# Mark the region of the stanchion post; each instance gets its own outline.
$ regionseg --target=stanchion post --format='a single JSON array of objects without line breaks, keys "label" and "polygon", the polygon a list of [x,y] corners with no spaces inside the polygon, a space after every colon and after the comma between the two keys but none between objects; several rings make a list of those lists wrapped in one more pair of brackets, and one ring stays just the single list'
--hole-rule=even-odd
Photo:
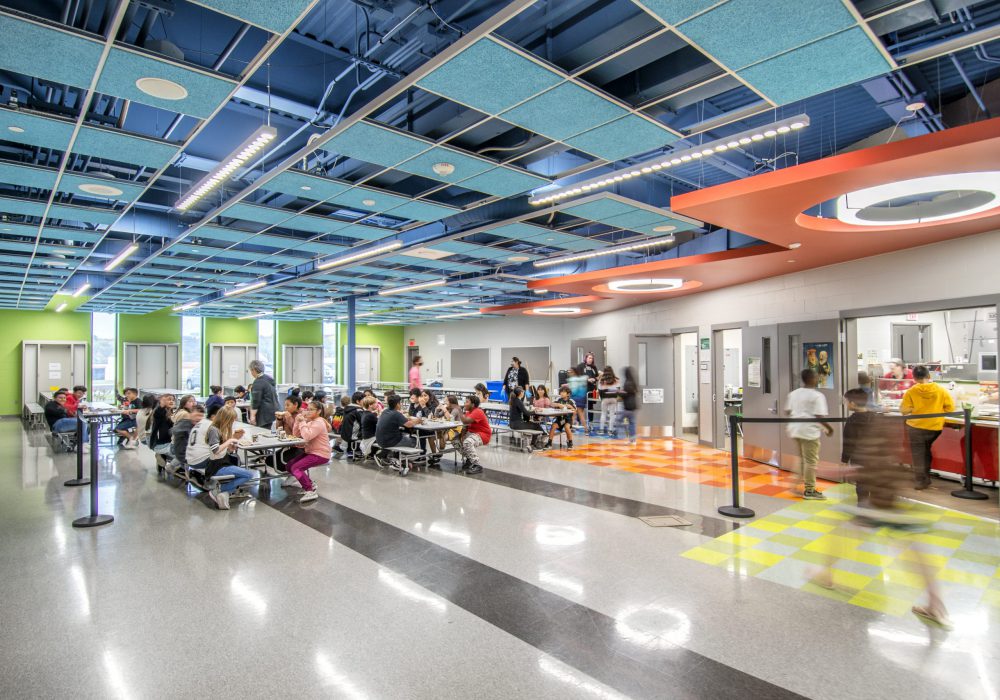
[{"label": "stanchion post", "polygon": [[[90,431],[90,515],[79,518],[73,521],[73,527],[83,528],[99,526],[113,522],[114,517],[106,514],[99,514],[98,471],[98,422],[94,421],[89,424]],[[83,445],[79,444],[78,449],[82,452]]]},{"label": "stanchion post", "polygon": [[738,459],[739,442],[737,438],[737,433],[740,416],[734,414],[728,416],[730,429],[731,457],[732,505],[718,507],[718,513],[728,516],[738,518],[748,518],[756,516],[752,509],[740,506]]},{"label": "stanchion post", "polygon": [[77,467],[76,478],[65,481],[64,486],[80,486],[89,484],[91,481],[83,476],[83,449],[84,445],[83,436],[83,419],[78,408],[76,415],[76,442],[77,452],[76,461]]},{"label": "stanchion post", "polygon": [[985,494],[974,490],[973,483],[973,462],[972,427],[971,409],[966,407],[963,411],[964,415],[965,437],[964,462],[965,471],[963,488],[950,492],[953,497],[969,500],[985,500],[989,497]]}]

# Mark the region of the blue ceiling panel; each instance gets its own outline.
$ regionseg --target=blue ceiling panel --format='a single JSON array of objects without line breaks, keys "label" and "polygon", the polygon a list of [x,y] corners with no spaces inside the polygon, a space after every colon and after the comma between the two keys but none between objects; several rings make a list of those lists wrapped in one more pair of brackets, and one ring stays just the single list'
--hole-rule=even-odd
[{"label": "blue ceiling panel", "polygon": [[15,111],[5,108],[0,108],[0,140],[4,140],[24,144],[65,151],[69,143],[74,127],[73,123],[63,120],[37,116],[22,110]]},{"label": "blue ceiling panel", "polygon": [[0,16],[0,35],[7,50],[0,51],[0,69],[31,76],[56,83],[82,88],[89,87],[102,51],[102,44],[73,34],[7,16]]},{"label": "blue ceiling panel", "polygon": [[637,226],[665,225],[664,218],[658,214],[642,209],[636,209],[631,212],[617,215],[602,219],[601,223],[615,227],[627,229],[632,229]]},{"label": "blue ceiling panel", "polygon": [[494,235],[514,240],[529,240],[538,235],[548,232],[549,229],[522,223],[513,223],[490,229],[487,233]]},{"label": "blue ceiling panel", "polygon": [[727,0],[633,0],[638,4],[644,6],[647,10],[660,17],[667,23],[676,25],[696,14],[714,6],[722,4]]},{"label": "blue ceiling panel", "polygon": [[460,182],[462,187],[472,190],[502,197],[514,196],[538,187],[550,184],[548,179],[510,168],[504,167],[498,167]]},{"label": "blue ceiling panel", "polygon": [[[182,113],[203,119],[207,118],[226,100],[236,85],[234,81],[179,65],[134,51],[115,47],[110,53],[98,82],[97,90],[102,93],[124,98],[172,112]],[[171,81],[186,88],[187,95],[181,99],[167,99],[151,96],[137,86],[142,78],[152,78]]]},{"label": "blue ceiling panel", "polygon": [[191,0],[191,1],[235,18],[241,19],[276,34],[281,34],[291,27],[298,18],[315,0]]},{"label": "blue ceiling panel", "polygon": [[336,231],[336,235],[345,237],[362,239],[367,240],[378,240],[385,237],[394,235],[393,231],[357,224],[352,224]]},{"label": "blue ceiling panel", "polygon": [[[856,25],[855,19],[840,0],[730,0],[682,24],[680,31],[708,53],[732,70],[737,70]],[[733,41],[732,27],[740,27],[741,35],[755,38],[747,41]]]},{"label": "blue ceiling panel", "polygon": [[610,161],[614,161],[660,148],[676,141],[678,137],[666,129],[638,116],[628,115],[568,139],[566,143],[574,148]]},{"label": "blue ceiling panel", "polygon": [[566,82],[500,115],[504,120],[555,140],[563,140],[624,116],[628,113],[625,109],[582,87]]},{"label": "blue ceiling panel", "polygon": [[44,213],[45,209],[45,202],[4,197],[0,197],[0,212],[11,214],[20,214],[20,215],[41,217]]},{"label": "blue ceiling panel", "polygon": [[4,162],[0,162],[0,182],[7,183],[23,187],[51,190],[56,178],[56,172],[52,170]]},{"label": "blue ceiling panel", "polygon": [[334,255],[345,251],[346,247],[326,243],[311,242],[295,245],[294,250],[325,255]]},{"label": "blue ceiling panel", "polygon": [[427,142],[364,122],[357,122],[333,138],[324,146],[325,150],[387,167],[392,167],[415,156],[431,147]]},{"label": "blue ceiling panel", "polygon": [[861,28],[853,28],[752,66],[739,72],[739,76],[777,104],[782,105],[882,74],[890,70],[889,64]]},{"label": "blue ceiling panel", "polygon": [[593,201],[560,209],[563,213],[592,221],[601,221],[616,216],[633,212],[636,208],[628,204],[609,198],[601,198]]},{"label": "blue ceiling panel", "polygon": [[72,150],[76,153],[113,161],[122,162],[158,169],[167,164],[178,152],[178,147],[164,142],[85,126],[80,131]]},{"label": "blue ceiling panel", "polygon": [[[488,161],[463,154],[452,149],[436,146],[428,151],[398,165],[397,169],[427,178],[455,183],[480,174],[495,166]],[[451,163],[454,167],[454,171],[449,175],[441,175],[434,172],[432,168],[436,163]]]},{"label": "blue ceiling panel", "polygon": [[305,215],[297,215],[283,222],[281,227],[314,233],[331,233],[345,228],[349,224],[332,219],[317,216]]},{"label": "blue ceiling panel", "polygon": [[293,170],[289,170],[278,175],[263,186],[266,190],[317,201],[322,201],[332,198],[348,189],[350,185],[339,181],[307,174]]},{"label": "blue ceiling panel", "polygon": [[561,76],[512,50],[485,37],[449,60],[418,82],[419,87],[435,93],[488,114],[498,114],[561,82]]},{"label": "blue ceiling panel", "polygon": [[[329,203],[337,204],[369,212],[383,212],[398,206],[404,205],[410,200],[405,197],[381,192],[367,188],[360,187],[347,190],[329,199]],[[365,200],[372,200],[375,204],[364,204]]]},{"label": "blue ceiling panel", "polygon": [[228,207],[222,213],[223,217],[240,219],[253,222],[269,224],[278,224],[294,216],[295,213],[279,209],[250,204],[242,202],[238,202]]},{"label": "blue ceiling panel", "polygon": [[109,225],[115,222],[120,213],[112,210],[105,210],[54,204],[49,208],[48,215],[48,219],[54,219],[76,221],[101,225]]},{"label": "blue ceiling panel", "polygon": [[388,213],[394,216],[416,221],[424,221],[428,222],[435,221],[451,216],[461,211],[461,210],[454,208],[422,201],[413,200],[387,210]]},{"label": "blue ceiling panel", "polygon": [[111,186],[122,191],[122,195],[117,195],[106,198],[111,200],[115,199],[132,201],[144,191],[145,186],[121,179],[116,179],[93,177],[67,172],[62,176],[58,187],[59,191],[101,199],[100,195],[93,195],[78,189],[80,185],[87,184]]}]

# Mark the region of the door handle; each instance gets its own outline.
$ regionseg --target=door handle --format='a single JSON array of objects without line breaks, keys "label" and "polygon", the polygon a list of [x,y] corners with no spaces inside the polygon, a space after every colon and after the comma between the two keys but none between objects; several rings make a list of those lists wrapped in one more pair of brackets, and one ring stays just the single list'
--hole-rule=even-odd
[{"label": "door handle", "polygon": [[777,402],[775,402],[773,407],[768,408],[769,412],[773,414],[777,414],[778,410],[777,406]]}]

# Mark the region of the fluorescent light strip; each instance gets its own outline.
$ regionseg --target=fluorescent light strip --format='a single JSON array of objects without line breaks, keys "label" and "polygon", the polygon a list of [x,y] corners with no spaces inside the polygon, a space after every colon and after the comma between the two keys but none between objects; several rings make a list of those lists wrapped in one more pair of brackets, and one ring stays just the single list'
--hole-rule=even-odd
[{"label": "fluorescent light strip", "polygon": [[239,317],[237,320],[247,320],[254,319],[273,314],[273,311],[263,311],[251,315]]},{"label": "fluorescent light strip", "polygon": [[266,286],[266,281],[259,281],[254,283],[239,287],[223,292],[223,296],[230,297],[242,294]]},{"label": "fluorescent light strip", "polygon": [[176,312],[179,311],[184,311],[192,308],[199,305],[201,303],[198,301],[193,301],[175,307],[174,306],[172,310]]},{"label": "fluorescent light strip", "polygon": [[366,325],[404,325],[400,321],[392,320],[385,320],[383,321],[375,321],[364,324]]},{"label": "fluorescent light strip", "polygon": [[218,165],[196,184],[192,188],[176,205],[177,210],[185,211],[211,191],[230,178],[237,169],[250,160],[269,144],[277,135],[277,130],[270,126],[261,126],[233,151],[220,161]]},{"label": "fluorescent light strip", "polygon": [[460,300],[423,305],[418,305],[413,307],[414,310],[425,310],[455,306],[469,303],[470,299],[462,299]]},{"label": "fluorescent light strip", "polygon": [[[375,312],[365,312],[363,313],[355,314],[355,318],[361,318],[373,316],[375,315]],[[338,321],[348,320],[350,316],[344,316],[336,317]]]},{"label": "fluorescent light strip", "polygon": [[379,291],[378,295],[383,296],[397,294],[429,288],[443,285],[447,283],[447,279],[441,278],[441,279],[399,287]]},{"label": "fluorescent light strip", "polygon": [[533,263],[534,267],[542,268],[565,263],[611,255],[623,252],[669,244],[675,242],[675,237],[671,235],[658,238],[652,238],[630,244],[611,247],[589,252],[536,261]]},{"label": "fluorescent light strip", "polygon": [[442,315],[434,317],[437,319],[444,319],[482,315],[482,312],[478,311],[471,312],[466,312],[450,314]]},{"label": "fluorescent light strip", "polygon": [[67,303],[63,302],[63,303],[56,307],[55,312],[59,313],[60,312],[64,311],[67,307]]},{"label": "fluorescent light strip", "polygon": [[356,253],[341,257],[317,264],[316,269],[323,270],[343,265],[394,250],[400,248],[403,244],[397,241],[392,243],[385,245],[367,249]]},{"label": "fluorescent light strip", "polygon": [[308,303],[292,307],[291,311],[298,311],[311,309],[324,307],[335,303],[331,300],[324,301]]},{"label": "fluorescent light strip", "polygon": [[659,171],[721,153],[733,148],[749,145],[808,127],[810,123],[808,115],[803,114],[777,121],[770,125],[750,129],[719,139],[681,150],[668,153],[610,173],[572,184],[552,191],[540,192],[528,201],[533,205],[549,204],[616,184],[620,182]]},{"label": "fluorescent light strip", "polygon": [[86,291],[91,287],[90,282],[85,283],[70,295],[74,298],[78,298]]},{"label": "fluorescent light strip", "polygon": [[121,252],[104,267],[104,271],[112,271],[126,259],[137,251],[139,247],[138,244],[132,243]]}]

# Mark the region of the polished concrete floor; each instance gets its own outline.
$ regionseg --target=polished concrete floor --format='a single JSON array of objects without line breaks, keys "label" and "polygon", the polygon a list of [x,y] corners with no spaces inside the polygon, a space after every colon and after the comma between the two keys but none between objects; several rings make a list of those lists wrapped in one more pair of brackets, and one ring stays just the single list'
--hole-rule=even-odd
[{"label": "polished concrete floor", "polygon": [[[715,512],[728,499],[728,489],[697,478],[665,478],[568,459],[484,447],[484,475],[470,478],[445,471],[396,476],[339,460],[313,471],[322,499],[302,507],[279,485],[220,513],[204,495],[158,477],[148,449],[120,453],[104,447],[99,455],[101,510],[115,515],[115,523],[94,530],[75,530],[70,522],[88,511],[87,489],[62,485],[75,472],[75,455],[53,454],[41,433],[26,433],[16,421],[0,420],[0,582],[6,596],[0,612],[0,695],[5,698],[265,697],[410,698],[996,698],[1000,687],[1000,543],[996,523],[937,508],[933,543],[955,629],[931,628],[898,605],[876,604],[891,595],[920,596],[905,563],[880,559],[879,543],[863,542],[835,573],[859,591],[826,596],[805,586],[810,555],[835,526],[835,504],[807,504],[784,497],[749,492],[747,502],[758,514],[751,523],[731,521]],[[678,514],[693,524],[682,528],[651,528],[636,516]]]}]

